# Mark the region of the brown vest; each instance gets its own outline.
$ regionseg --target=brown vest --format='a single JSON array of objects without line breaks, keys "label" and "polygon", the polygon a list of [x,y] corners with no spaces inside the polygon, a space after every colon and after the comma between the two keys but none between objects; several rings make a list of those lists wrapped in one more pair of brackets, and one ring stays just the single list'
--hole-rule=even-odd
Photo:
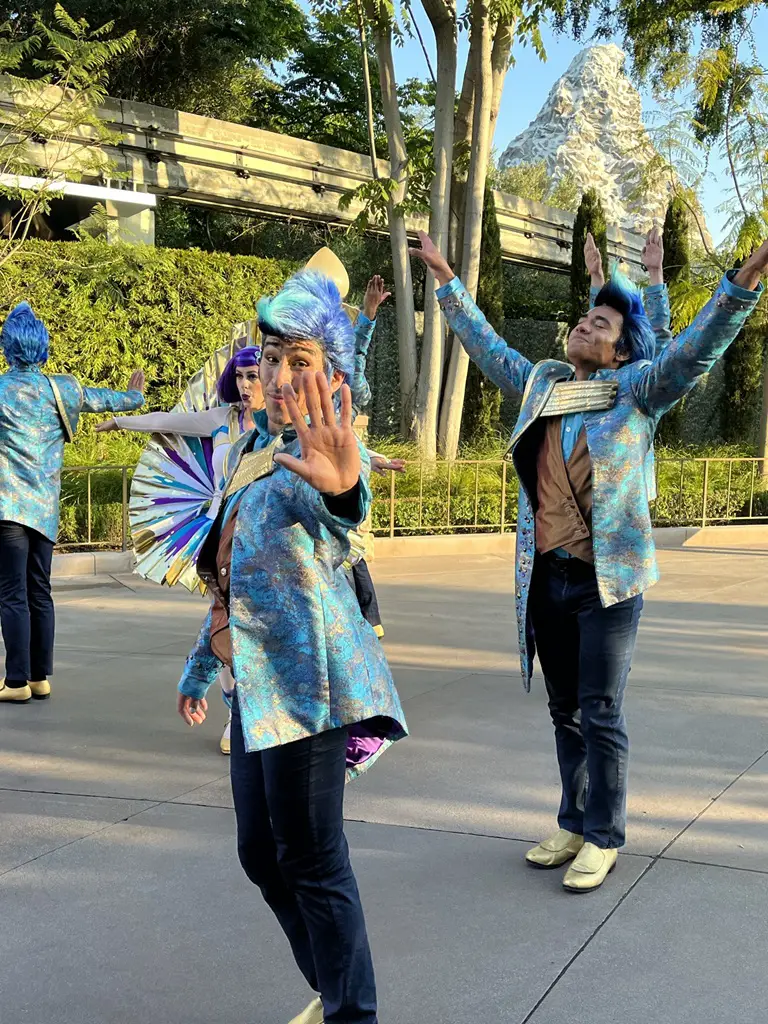
[{"label": "brown vest", "polygon": [[537,458],[537,491],[538,507],[535,517],[536,548],[539,553],[545,554],[561,547],[572,555],[590,564],[594,563],[591,529],[592,507],[592,467],[584,429],[580,431],[569,462],[565,465],[561,437],[561,417],[548,418]]}]

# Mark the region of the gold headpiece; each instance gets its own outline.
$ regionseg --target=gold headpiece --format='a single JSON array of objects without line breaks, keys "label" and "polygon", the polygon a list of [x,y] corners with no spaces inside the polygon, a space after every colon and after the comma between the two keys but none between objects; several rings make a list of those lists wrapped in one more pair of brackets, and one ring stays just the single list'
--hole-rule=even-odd
[{"label": "gold headpiece", "polygon": [[326,246],[315,252],[303,269],[316,271],[331,279],[337,285],[342,301],[342,306],[353,323],[359,314],[359,309],[343,301],[348,295],[350,284],[348,274],[341,260]]}]

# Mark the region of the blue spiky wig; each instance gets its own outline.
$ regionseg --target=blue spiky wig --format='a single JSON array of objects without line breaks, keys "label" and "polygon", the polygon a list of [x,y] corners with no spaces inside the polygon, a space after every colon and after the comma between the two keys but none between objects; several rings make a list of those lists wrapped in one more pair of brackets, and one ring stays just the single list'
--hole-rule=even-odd
[{"label": "blue spiky wig", "polygon": [[261,334],[288,340],[312,340],[319,343],[331,368],[351,377],[354,369],[355,339],[353,327],[343,307],[339,290],[331,279],[315,271],[303,270],[292,276],[275,296],[262,298],[256,306]]},{"label": "blue spiky wig", "polygon": [[0,332],[0,344],[9,365],[19,367],[39,365],[47,361],[49,353],[49,334],[43,322],[36,318],[28,302],[21,302],[9,313]]},{"label": "blue spiky wig", "polygon": [[653,360],[656,342],[652,327],[645,311],[640,289],[615,265],[610,278],[597,295],[594,306],[605,305],[619,312],[623,318],[622,336],[617,345],[617,351],[622,354],[629,353],[629,361]]}]

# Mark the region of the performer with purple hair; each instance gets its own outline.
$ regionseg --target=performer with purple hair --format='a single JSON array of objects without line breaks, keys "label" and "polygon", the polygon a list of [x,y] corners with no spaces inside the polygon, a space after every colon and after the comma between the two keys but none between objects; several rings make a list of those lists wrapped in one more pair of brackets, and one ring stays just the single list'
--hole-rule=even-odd
[{"label": "performer with purple hair", "polygon": [[573,861],[563,880],[566,890],[581,892],[597,889],[613,868],[625,840],[628,740],[622,704],[645,592],[658,578],[648,499],[654,492],[651,451],[659,418],[682,398],[725,352],[759,299],[768,262],[767,242],[738,270],[726,275],[709,303],[681,336],[658,346],[638,288],[617,270],[594,298],[594,304],[568,336],[566,361],[550,359],[533,365],[495,333],[427,234],[420,233],[421,247],[410,251],[424,262],[438,282],[438,299],[448,324],[478,367],[506,393],[524,395],[507,456],[514,463],[520,482],[515,587],[521,664],[525,688],[529,689],[535,650],[543,671],[554,728],[562,791],[557,832],[529,851],[526,858],[533,866],[551,868]]},{"label": "performer with purple hair", "polygon": [[41,370],[49,355],[49,332],[25,301],[11,310],[0,332],[0,344],[10,369],[0,377],[0,619],[6,652],[6,678],[0,684],[0,702],[19,704],[51,696],[48,676],[52,673],[55,623],[50,580],[53,551],[58,530],[62,464],[65,442],[73,439],[82,412],[128,411],[143,405],[144,373],[138,370],[132,375],[127,392],[84,386],[72,375],[48,376]]}]

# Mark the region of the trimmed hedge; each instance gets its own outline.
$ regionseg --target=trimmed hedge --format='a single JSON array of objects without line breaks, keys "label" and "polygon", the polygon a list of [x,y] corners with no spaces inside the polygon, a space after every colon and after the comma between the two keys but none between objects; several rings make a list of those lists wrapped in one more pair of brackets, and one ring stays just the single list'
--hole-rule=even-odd
[{"label": "trimmed hedge", "polygon": [[[132,369],[144,368],[148,376],[147,409],[168,409],[175,404],[189,377],[201,367],[207,357],[229,339],[231,325],[252,316],[259,296],[277,290],[297,265],[291,262],[217,253],[110,244],[91,240],[71,243],[28,242],[0,273],[0,314],[4,315],[17,302],[26,298],[49,327],[52,342],[48,371],[74,373],[83,383],[125,389]],[[94,435],[92,417],[84,417],[74,445],[66,445],[67,464],[134,464],[146,440],[117,433]]]}]

